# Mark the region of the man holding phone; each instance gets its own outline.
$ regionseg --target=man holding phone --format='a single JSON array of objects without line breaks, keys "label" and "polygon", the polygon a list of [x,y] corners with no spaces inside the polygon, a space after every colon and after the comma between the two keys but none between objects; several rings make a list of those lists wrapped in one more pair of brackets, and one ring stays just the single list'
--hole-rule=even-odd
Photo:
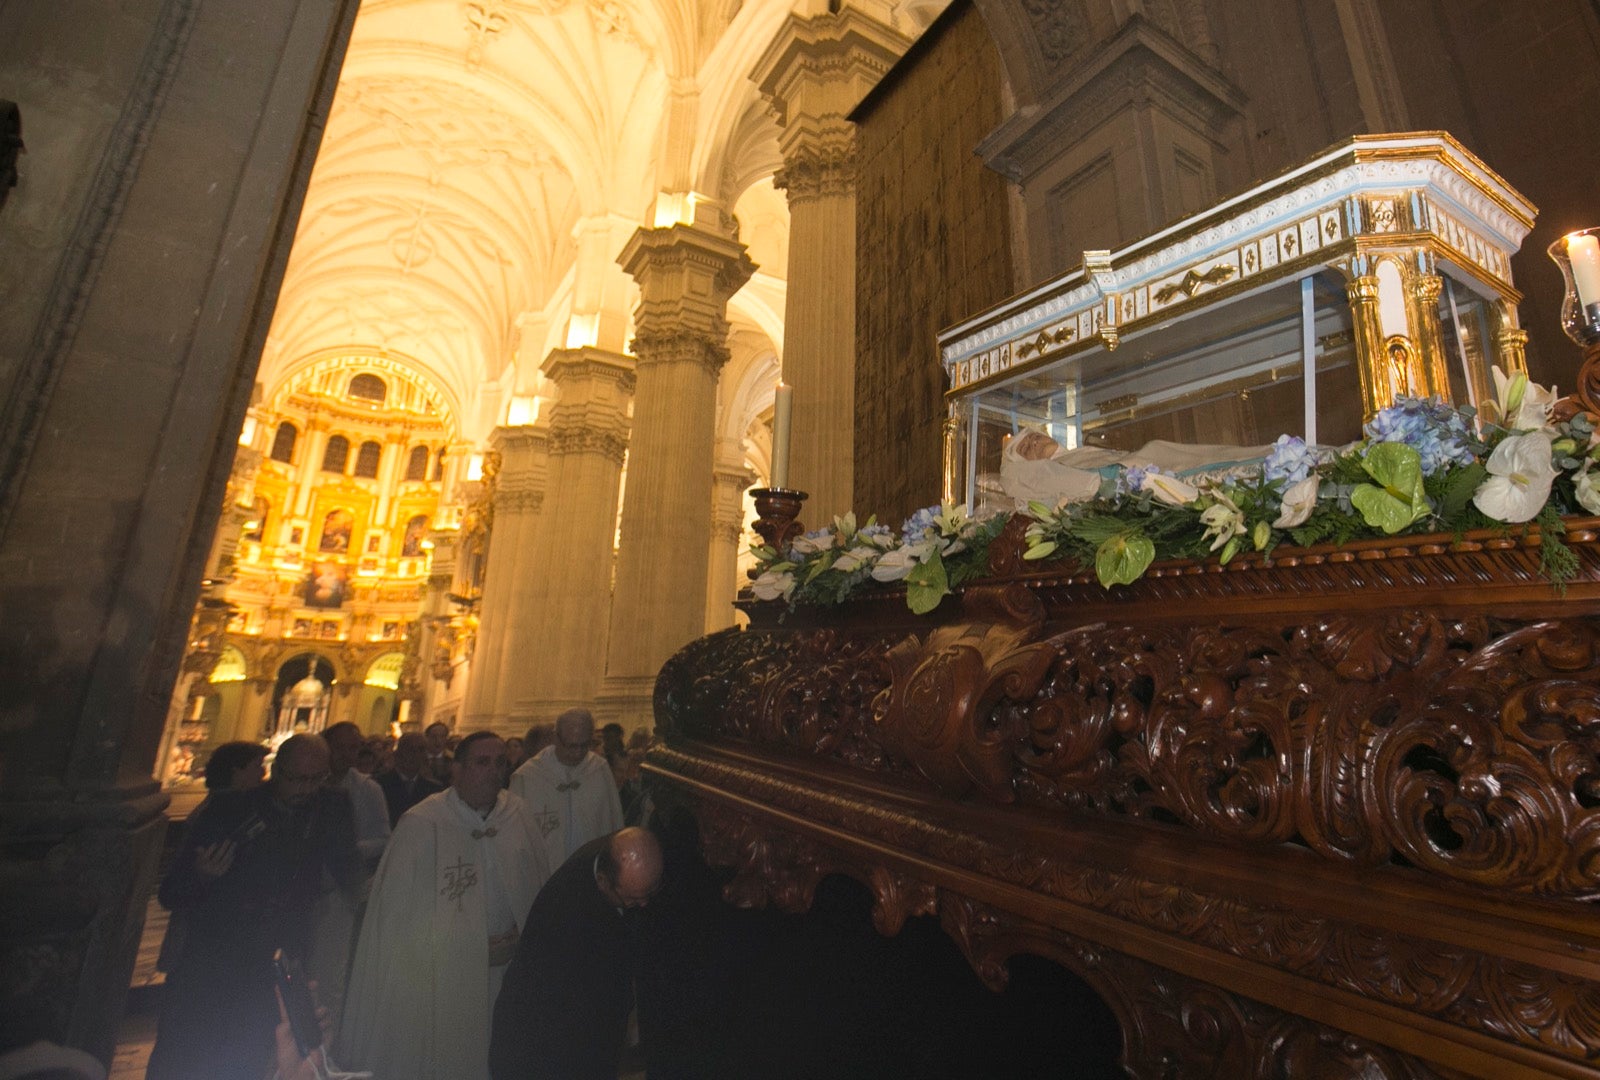
[{"label": "man holding phone", "polygon": [[157,1036],[146,1080],[258,1080],[271,1066],[278,1012],[274,992],[273,954],[303,955],[309,929],[311,908],[325,872],[352,887],[361,876],[348,797],[324,787],[328,772],[328,748],[318,735],[295,735],[281,744],[268,785],[248,791],[216,793],[188,823],[185,837],[158,894],[163,905],[187,918],[188,936],[184,951],[167,982]]}]

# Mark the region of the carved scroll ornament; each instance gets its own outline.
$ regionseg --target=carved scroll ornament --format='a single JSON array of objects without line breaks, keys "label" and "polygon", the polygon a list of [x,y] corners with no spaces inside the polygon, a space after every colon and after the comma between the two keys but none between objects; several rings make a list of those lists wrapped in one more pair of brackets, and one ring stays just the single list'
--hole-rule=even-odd
[{"label": "carved scroll ornament", "polygon": [[730,634],[696,643],[667,666],[662,685],[677,687],[662,708],[665,723],[704,736],[729,736],[925,781],[950,798],[975,790],[991,800],[1178,822],[1211,837],[1262,846],[1293,842],[1340,862],[1402,862],[1451,880],[1570,899],[1600,896],[1600,619],[1586,616],[1540,621],[1442,617],[1422,610],[1355,614],[1258,625],[1150,626],[1092,624],[1033,641],[1041,632],[996,618],[909,634],[873,629]]}]

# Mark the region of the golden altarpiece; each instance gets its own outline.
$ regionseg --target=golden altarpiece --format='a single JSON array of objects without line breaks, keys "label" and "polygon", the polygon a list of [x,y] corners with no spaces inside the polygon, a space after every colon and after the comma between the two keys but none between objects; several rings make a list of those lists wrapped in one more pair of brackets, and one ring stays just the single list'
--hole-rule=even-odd
[{"label": "golden altarpiece", "polygon": [[371,734],[388,734],[404,725],[415,728],[448,711],[452,685],[470,656],[495,465],[457,441],[454,418],[440,393],[408,366],[381,356],[327,356],[303,368],[251,411],[243,429],[166,733],[160,778],[172,787],[194,784],[212,746],[234,738],[275,744],[293,733],[349,719]]},{"label": "golden altarpiece", "polygon": [[[988,984],[1004,985],[1011,956],[1034,953],[1065,965],[1102,995],[1120,1023],[1130,1077],[1600,1078],[1600,669],[1600,523],[1568,520],[1578,576],[1559,591],[1540,577],[1537,538],[1509,532],[1397,538],[1207,560],[1158,562],[1136,583],[1105,590],[1091,573],[1023,561],[1021,530],[1008,528],[991,549],[990,570],[921,618],[889,587],[828,610],[746,600],[751,625],[692,642],[663,668],[655,693],[662,745],[648,763],[663,800],[692,810],[709,861],[732,869],[731,900],[805,911],[822,877],[846,873],[872,889],[877,928],[892,935],[912,916],[937,917]],[[941,340],[950,388],[949,493],[983,501],[1003,439],[1023,424],[1044,428],[1062,445],[1132,446],[1152,438],[1258,443],[1285,432],[1333,442],[1358,436],[1361,419],[1399,394],[1438,393],[1462,404],[1488,395],[1489,365],[1523,366],[1509,263],[1535,210],[1447,136],[1359,138],[1243,195],[953,328]]]}]

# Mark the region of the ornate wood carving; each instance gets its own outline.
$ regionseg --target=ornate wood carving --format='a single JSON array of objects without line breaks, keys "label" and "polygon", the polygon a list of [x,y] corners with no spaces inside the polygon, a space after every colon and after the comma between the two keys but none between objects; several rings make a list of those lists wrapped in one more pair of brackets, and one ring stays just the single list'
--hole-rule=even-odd
[{"label": "ornate wood carving", "polygon": [[[1132,588],[1109,593],[1076,577],[1014,574],[964,592],[939,620],[912,618],[894,593],[827,611],[757,612],[754,627],[696,641],[664,667],[657,689],[657,720],[668,741],[649,768],[698,805],[713,862],[739,867],[730,897],[802,910],[824,875],[845,872],[872,887],[880,930],[934,911],[992,986],[1019,949],[1058,957],[1095,985],[1124,1020],[1133,1076],[1600,1076],[1600,796],[1600,558],[1591,522],[1569,528],[1584,570],[1564,594],[1536,581],[1533,544],[1499,536],[1392,541],[1221,570],[1169,564]],[[1458,1074],[1419,1064],[1446,1059]]]}]

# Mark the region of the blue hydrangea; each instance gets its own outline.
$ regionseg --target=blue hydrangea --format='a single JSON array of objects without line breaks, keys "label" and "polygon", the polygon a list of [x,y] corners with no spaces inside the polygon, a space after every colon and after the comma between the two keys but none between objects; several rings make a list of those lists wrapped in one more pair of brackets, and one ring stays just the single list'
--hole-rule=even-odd
[{"label": "blue hydrangea", "polygon": [[1378,413],[1365,427],[1365,435],[1373,442],[1398,442],[1416,449],[1420,457],[1423,475],[1431,475],[1447,465],[1471,465],[1476,459],[1471,446],[1472,434],[1465,416],[1449,405],[1437,399],[1422,399],[1399,397],[1394,405]]},{"label": "blue hydrangea", "polygon": [[1114,492],[1115,496],[1126,496],[1136,494],[1141,491],[1144,479],[1149,474],[1162,472],[1161,468],[1154,466],[1129,466],[1117,476]]},{"label": "blue hydrangea", "polygon": [[902,525],[902,535],[904,543],[913,543],[921,540],[931,533],[935,534],[939,533],[938,517],[941,511],[941,506],[936,505],[918,510]]},{"label": "blue hydrangea", "polygon": [[1327,460],[1326,452],[1310,446],[1299,436],[1282,435],[1273,445],[1263,462],[1263,475],[1267,481],[1280,480],[1287,485],[1297,483],[1308,478],[1315,469]]}]

